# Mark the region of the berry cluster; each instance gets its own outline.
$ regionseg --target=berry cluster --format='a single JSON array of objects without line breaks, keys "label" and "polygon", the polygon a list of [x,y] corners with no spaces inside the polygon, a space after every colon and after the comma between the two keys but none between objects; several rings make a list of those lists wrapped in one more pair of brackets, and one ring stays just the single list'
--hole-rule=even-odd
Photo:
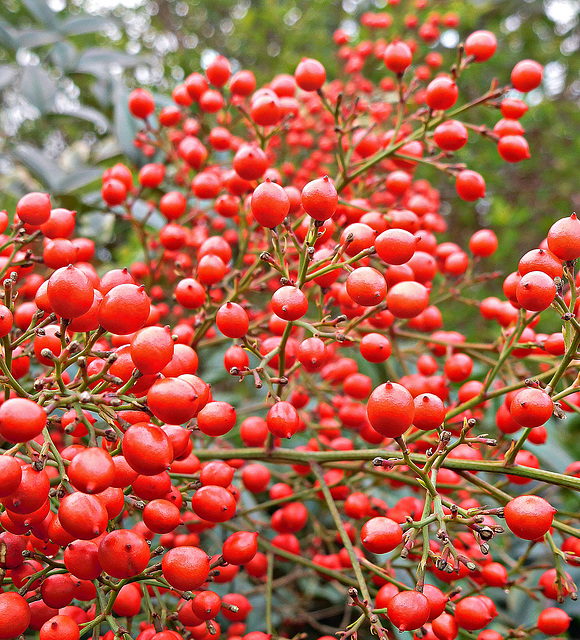
[{"label": "berry cluster", "polygon": [[[564,567],[580,565],[580,531],[563,489],[580,490],[580,462],[561,473],[544,470],[530,446],[545,443],[552,420],[580,410],[577,367],[580,339],[575,261],[580,257],[580,224],[575,215],[555,221],[540,248],[527,252],[503,282],[504,298],[476,298],[477,286],[500,277],[480,269],[499,244],[491,229],[476,231],[465,249],[437,237],[446,230],[437,189],[416,175],[424,163],[452,177],[461,199],[472,202],[485,195],[485,178],[454,158],[474,133],[494,142],[502,159],[516,163],[530,156],[520,119],[528,109],[520,94],[539,86],[542,67],[529,59],[515,65],[510,83],[467,101],[464,80],[497,51],[494,34],[478,30],[466,39],[447,73],[440,53],[422,46],[437,41],[440,25],[457,26],[457,15],[431,13],[420,26],[411,14],[403,21],[419,38],[370,39],[351,46],[344,31],[335,33],[344,79],[328,81],[322,63],[304,58],[293,75],[278,75],[260,89],[249,69],[232,74],[230,62],[221,55],[173,89],[173,105],[158,109],[150,92],[137,88],[129,98],[129,111],[143,123],[136,142],[146,161],[137,171],[120,162],[103,173],[102,199],[122,224],[129,225],[141,248],[140,260],[123,269],[97,265],[94,241],[76,236],[75,211],[52,207],[49,194],[30,193],[21,198],[12,216],[0,212],[0,338],[2,343],[0,425],[0,639],[40,630],[40,640],[114,639],[179,640],[299,638],[305,629],[323,640],[334,628],[321,622],[312,585],[330,583],[345,609],[341,639],[371,632],[383,640],[413,630],[416,638],[446,640],[477,630],[479,640],[566,634],[570,621],[563,608],[545,605],[533,621],[498,618],[502,590],[519,590],[550,605],[576,595],[576,586]],[[476,306],[484,320],[498,323],[494,342],[470,342],[461,331],[444,327],[441,309],[450,308],[459,320],[463,305]],[[493,131],[465,120],[483,106],[501,111]],[[391,29],[390,13],[364,14],[362,23],[375,34]],[[546,315],[563,327],[549,334],[535,331]],[[379,66],[382,78],[377,85],[370,78]]]}]

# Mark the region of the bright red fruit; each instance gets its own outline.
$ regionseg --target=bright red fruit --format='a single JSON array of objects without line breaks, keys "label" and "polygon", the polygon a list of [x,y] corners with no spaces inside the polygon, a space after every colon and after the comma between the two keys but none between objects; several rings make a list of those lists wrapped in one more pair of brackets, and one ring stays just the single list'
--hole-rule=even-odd
[{"label": "bright red fruit", "polygon": [[[76,318],[88,312],[93,303],[94,295],[94,290],[93,286],[83,271],[71,265],[59,269],[52,274],[48,281],[47,295],[51,306],[54,312],[66,319]],[[70,295],[73,290],[75,295]]]},{"label": "bright red fruit", "polygon": [[45,410],[33,401],[23,398],[10,398],[0,406],[0,436],[12,443],[25,442],[33,439],[40,435],[47,422],[47,415]]},{"label": "bright red fruit", "polygon": [[407,389],[398,383],[388,382],[379,386],[372,392],[367,404],[367,412],[368,418],[373,428],[384,436],[394,438],[401,436],[412,424],[415,412],[413,397]]},{"label": "bright red fruit", "polygon": [[524,495],[512,499],[504,508],[504,517],[509,528],[515,535],[526,540],[535,540],[541,537],[548,532],[552,523],[554,515],[556,511],[549,502],[539,496],[531,495]]}]

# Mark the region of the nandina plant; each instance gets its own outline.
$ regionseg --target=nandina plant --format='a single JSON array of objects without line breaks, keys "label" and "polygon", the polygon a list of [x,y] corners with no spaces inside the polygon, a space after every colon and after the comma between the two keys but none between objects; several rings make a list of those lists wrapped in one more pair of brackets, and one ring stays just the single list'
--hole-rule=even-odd
[{"label": "nandina plant", "polygon": [[[449,59],[429,47],[438,39],[439,25],[458,26],[457,15],[430,13],[415,35],[350,44],[346,32],[334,33],[344,76],[330,80],[319,60],[298,60],[294,76],[281,74],[259,89],[250,69],[232,74],[230,61],[220,56],[172,90],[173,105],[159,109],[148,90],[135,89],[128,108],[142,126],[136,141],[147,161],[139,168],[119,163],[104,172],[101,197],[113,213],[131,226],[143,252],[128,268],[94,264],[95,243],[75,234],[75,212],[55,207],[47,193],[27,193],[12,212],[0,214],[1,337],[0,474],[0,639],[39,634],[40,640],[115,639],[303,638],[394,637],[407,630],[419,638],[449,640],[475,632],[479,640],[566,634],[570,622],[565,603],[578,595],[571,573],[580,562],[577,504],[569,494],[580,489],[580,462],[556,472],[544,466],[540,447],[550,432],[566,429],[565,415],[580,411],[577,365],[580,331],[575,263],[580,256],[580,224],[575,215],[555,218],[545,242],[525,253],[504,279],[485,267],[499,243],[492,229],[476,231],[465,248],[441,239],[448,223],[439,213],[439,191],[420,175],[423,164],[445,173],[462,199],[471,203],[485,195],[485,174],[461,163],[461,150],[470,137],[481,137],[481,159],[496,152],[507,162],[523,161],[530,155],[520,120],[528,108],[523,95],[541,84],[542,66],[526,59],[483,94],[474,97],[469,80],[496,51],[496,37],[488,31],[472,32]],[[495,331],[493,340],[473,342],[455,325],[443,326],[442,309],[459,322],[465,305],[475,307]],[[503,614],[505,590],[535,602],[516,621]],[[363,23],[371,29],[390,29],[391,15],[365,13]],[[498,122],[492,131],[477,122],[480,108],[496,109]],[[483,297],[480,284],[495,286],[503,297]],[[408,30],[417,27],[411,14],[404,19]]]}]

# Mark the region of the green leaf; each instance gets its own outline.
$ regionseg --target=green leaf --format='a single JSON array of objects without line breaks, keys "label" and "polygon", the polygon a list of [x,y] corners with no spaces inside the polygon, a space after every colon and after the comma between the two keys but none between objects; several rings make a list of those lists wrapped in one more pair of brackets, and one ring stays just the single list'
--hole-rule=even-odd
[{"label": "green leaf", "polygon": [[26,7],[31,15],[44,24],[46,27],[53,28],[57,27],[58,23],[57,15],[49,6],[45,0],[23,0],[23,3]]},{"label": "green leaf", "polygon": [[113,235],[115,226],[115,215],[112,213],[104,213],[96,211],[82,215],[81,221],[78,232],[83,236],[98,239],[100,245],[101,244],[109,242]]},{"label": "green leaf", "polygon": [[49,44],[53,44],[60,41],[61,35],[55,31],[36,29],[22,30],[16,38],[17,46],[20,47],[33,48]]},{"label": "green leaf", "polygon": [[69,42],[57,42],[52,48],[49,55],[53,63],[65,71],[70,71],[75,69],[79,55],[76,47]]},{"label": "green leaf", "polygon": [[28,144],[19,144],[14,150],[13,155],[25,167],[41,182],[44,187],[52,191],[56,186],[65,176],[64,171],[57,166],[53,159],[47,157],[37,148]]},{"label": "green leaf", "polygon": [[13,51],[18,48],[17,37],[18,32],[11,27],[8,23],[2,20],[0,23],[0,44]]},{"label": "green leaf", "polygon": [[122,151],[132,160],[137,163],[141,158],[141,154],[134,144],[134,140],[139,128],[138,121],[130,114],[128,106],[128,98],[129,94],[126,86],[118,86],[116,91],[115,106],[114,110],[115,132],[118,141]]},{"label": "green leaf", "polygon": [[26,99],[42,113],[49,111],[53,105],[57,90],[56,84],[43,68],[38,66],[30,66],[25,68],[22,75],[21,92]]},{"label": "green leaf", "polygon": [[102,107],[109,107],[113,101],[112,94],[113,96],[113,83],[110,76],[104,76],[96,79],[91,85],[90,90],[94,97]]},{"label": "green leaf", "polygon": [[104,17],[84,15],[82,16],[71,16],[65,19],[59,26],[59,33],[67,35],[78,35],[98,32],[112,22]]},{"label": "green leaf", "polygon": [[50,115],[64,115],[81,119],[96,125],[99,134],[104,134],[109,129],[110,124],[107,118],[99,111],[91,107],[81,106],[79,107],[56,111],[52,111]]},{"label": "green leaf", "polygon": [[110,74],[110,65],[116,64],[124,68],[135,66],[141,62],[140,58],[110,49],[96,47],[87,49],[82,53],[78,61],[75,71],[83,73],[87,73],[99,77],[108,77]]},{"label": "green leaf", "polygon": [[65,175],[55,186],[55,193],[59,195],[68,194],[88,185],[98,179],[102,176],[102,170],[97,168],[86,168],[75,171],[73,174]]},{"label": "green leaf", "polygon": [[176,104],[173,100],[169,95],[156,92],[151,92],[151,93],[155,101],[156,106],[161,108],[169,106],[173,106]]},{"label": "green leaf", "polygon": [[0,90],[3,89],[9,85],[14,81],[18,74],[18,68],[14,65],[0,65]]}]

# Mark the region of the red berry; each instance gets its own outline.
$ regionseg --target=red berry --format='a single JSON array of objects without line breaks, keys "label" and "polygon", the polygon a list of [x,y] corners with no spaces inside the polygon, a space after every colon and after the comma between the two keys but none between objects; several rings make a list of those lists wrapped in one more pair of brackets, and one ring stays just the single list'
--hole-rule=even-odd
[{"label": "red berry", "polygon": [[446,151],[455,151],[461,148],[467,143],[468,137],[468,130],[461,122],[454,120],[447,120],[447,121],[437,126],[433,133],[433,138],[436,144],[442,149]]},{"label": "red berry", "polygon": [[230,431],[235,425],[237,421],[237,415],[233,406],[227,402],[221,401],[213,401],[206,404],[197,415],[197,423],[199,428],[202,433],[215,437],[224,435]]},{"label": "red berry", "polygon": [[390,357],[392,349],[389,339],[381,334],[375,333],[370,333],[363,336],[359,346],[360,353],[365,360],[376,363],[385,361]]},{"label": "red berry", "polygon": [[458,96],[458,88],[456,84],[451,78],[442,76],[431,81],[426,90],[426,102],[429,107],[434,110],[444,110],[449,108],[456,103]]},{"label": "red berry", "polygon": [[50,195],[43,193],[33,192],[25,195],[17,202],[16,209],[16,213],[22,222],[35,226],[39,226],[45,223],[50,219],[51,211]]},{"label": "red berry", "polygon": [[287,321],[292,321],[297,320],[305,315],[308,310],[308,301],[304,293],[295,286],[288,285],[280,288],[275,291],[272,297],[272,311],[280,318]]},{"label": "red berry", "polygon": [[484,62],[493,56],[497,48],[497,41],[495,35],[489,31],[480,30],[472,33],[468,36],[465,42],[465,54],[469,56],[473,56],[475,62]]},{"label": "red berry", "polygon": [[119,529],[109,533],[101,540],[98,550],[98,559],[104,571],[115,578],[126,579],[136,576],[146,568],[150,558],[150,550],[145,538],[131,530]]},{"label": "red berry", "polygon": [[429,393],[423,393],[414,398],[414,415],[413,424],[416,428],[424,430],[430,430],[435,429],[441,426],[445,418],[445,407],[442,400],[436,395]]},{"label": "red berry", "polygon": [[15,638],[26,631],[29,625],[31,618],[31,611],[29,603],[21,596],[14,592],[5,592],[0,594],[0,638]]},{"label": "red berry", "polygon": [[466,201],[471,202],[483,197],[485,194],[485,182],[482,176],[477,172],[470,170],[463,170],[457,175],[456,182],[456,189],[460,198]]},{"label": "red berry", "polygon": [[303,58],[296,68],[294,76],[296,80],[296,83],[302,90],[310,92],[321,89],[326,79],[326,71],[323,65],[317,60],[309,58]]},{"label": "red berry", "polygon": [[517,497],[509,501],[504,510],[504,514],[506,523],[511,531],[517,536],[526,540],[536,540],[548,532],[552,524],[553,518],[556,511],[549,502],[539,496],[531,495],[526,495]]},{"label": "red berry", "polygon": [[471,631],[483,628],[493,619],[494,615],[490,610],[489,605],[481,596],[469,596],[459,601],[456,606],[455,614],[455,618],[459,626],[464,629]]},{"label": "red berry", "polygon": [[[94,288],[85,273],[76,267],[71,265],[59,269],[52,274],[48,281],[47,294],[50,305],[55,313],[67,319],[76,318],[85,314],[91,308],[94,298]],[[70,295],[73,290],[75,295]]]},{"label": "red berry", "polygon": [[525,388],[518,392],[512,401],[509,409],[512,417],[517,423],[526,428],[532,428],[540,426],[546,423],[552,415],[553,409],[553,402],[549,395],[544,391],[538,388]]},{"label": "red berry", "polygon": [[131,341],[130,351],[131,359],[139,371],[146,375],[154,374],[159,372],[167,366],[172,360],[174,352],[174,344],[169,326],[164,327],[150,326],[142,329],[135,333]]},{"label": "red berry", "polygon": [[268,412],[266,420],[267,426],[269,430],[274,436],[284,438],[289,438],[297,432],[300,423],[298,413],[293,405],[285,401],[281,401],[273,405]]},{"label": "red berry", "polygon": [[541,84],[543,75],[543,67],[538,62],[531,60],[522,60],[516,64],[512,71],[511,76],[512,84],[516,90],[523,92],[528,92],[536,88]]},{"label": "red berry", "polygon": [[574,212],[569,218],[561,218],[552,225],[548,233],[547,240],[549,249],[555,256],[561,260],[568,261],[576,260],[580,255],[580,222]]},{"label": "red berry", "polygon": [[145,119],[155,110],[155,102],[152,95],[146,90],[141,88],[137,88],[131,92],[128,102],[129,110],[134,117]]},{"label": "red berry", "polygon": [[206,68],[206,76],[211,84],[217,87],[221,87],[225,85],[229,79],[231,74],[231,66],[229,60],[223,56],[217,55]]},{"label": "red berry", "polygon": [[394,73],[403,74],[407,68],[411,65],[412,59],[412,51],[406,43],[400,41],[389,44],[384,51],[383,58],[385,64],[388,69]]},{"label": "red berry", "polygon": [[269,228],[273,228],[282,223],[288,214],[290,208],[290,204],[288,196],[285,190],[279,185],[269,180],[267,180],[256,187],[251,198],[251,207],[252,213],[256,221],[261,225]]},{"label": "red berry", "polygon": [[365,549],[373,553],[381,554],[390,552],[398,546],[402,540],[402,529],[396,522],[386,517],[381,517],[370,518],[363,526],[361,530],[361,541]]},{"label": "red berry", "polygon": [[101,195],[103,199],[108,206],[115,206],[121,204],[126,200],[127,192],[127,188],[124,183],[116,179],[110,179],[103,183],[103,186],[101,190]]},{"label": "red berry", "polygon": [[108,522],[108,514],[106,509],[96,497],[78,492],[66,496],[61,501],[58,513],[58,517],[63,529],[70,535],[79,540],[91,540],[103,533],[106,529]]},{"label": "red berry", "polygon": [[407,319],[416,317],[428,307],[429,303],[429,291],[425,286],[418,282],[410,281],[406,281],[397,283],[387,291],[386,301],[388,310],[397,318],[403,318]]},{"label": "red berry", "polygon": [[510,163],[516,163],[521,161],[530,157],[529,148],[528,144],[524,137],[520,135],[507,135],[501,137],[498,143],[498,152],[501,158]]},{"label": "red berry", "polygon": [[387,285],[384,276],[378,271],[371,267],[359,267],[350,273],[346,282],[346,289],[349,296],[355,303],[366,307],[375,306],[384,300],[387,292]]},{"label": "red berry", "polygon": [[143,287],[132,284],[122,284],[112,288],[104,297],[99,308],[98,317],[101,326],[112,333],[122,335],[132,333],[143,327],[149,316],[150,310],[150,301]]},{"label": "red berry", "polygon": [[115,467],[112,459],[108,452],[98,447],[90,447],[75,455],[68,468],[69,479],[75,488],[84,493],[91,494],[100,493],[112,485],[115,475]]},{"label": "red berry", "polygon": [[[141,422],[129,427],[123,436],[122,447],[123,455],[130,467],[142,475],[152,476],[167,470],[173,460],[173,450],[170,440],[162,429],[152,424]],[[187,393],[191,394],[193,390],[188,383],[183,383],[188,386]]]},{"label": "red berry", "polygon": [[414,416],[414,404],[413,397],[406,388],[397,383],[388,382],[379,386],[372,392],[367,404],[367,416],[372,427],[385,437],[395,438],[400,436],[411,426]]},{"label": "red berry", "polygon": [[148,528],[152,531],[159,534],[168,533],[175,530],[182,522],[181,514],[179,509],[175,504],[163,499],[154,499],[147,504],[143,511],[143,521]]},{"label": "red berry", "polygon": [[488,257],[494,253],[498,246],[498,240],[494,232],[488,229],[483,229],[474,233],[471,237],[469,243],[469,247],[474,256],[483,257]]},{"label": "red berry", "polygon": [[504,118],[517,119],[521,118],[528,110],[528,105],[524,101],[514,98],[505,98],[501,104],[501,112]]},{"label": "red berry", "polygon": [[166,579],[173,587],[183,590],[191,590],[199,588],[205,581],[209,573],[209,559],[206,553],[197,547],[189,546],[187,547],[180,547],[172,549],[163,556],[162,563],[162,568],[163,574]]},{"label": "red berry", "polygon": [[[3,454],[0,458],[0,476],[2,479],[0,486],[0,499],[8,496],[17,490],[22,480],[22,468],[17,459]],[[0,409],[0,417],[1,415],[1,407]],[[1,425],[0,427],[0,434],[1,432]]]},{"label": "red berry", "polygon": [[206,301],[206,292],[203,286],[198,281],[193,278],[185,278],[177,284],[175,291],[175,298],[180,305],[188,309],[196,309],[204,305]]},{"label": "red berry", "polygon": [[241,145],[235,155],[233,161],[233,167],[236,173],[242,178],[246,180],[256,180],[262,177],[268,167],[268,160],[266,154],[259,147],[248,145]]},{"label": "red berry", "polygon": [[0,435],[6,440],[12,443],[26,442],[35,438],[41,434],[47,422],[47,414],[43,407],[40,406],[31,400],[24,398],[10,398],[3,403],[0,407]]},{"label": "red berry", "polygon": [[570,625],[571,618],[566,612],[561,609],[553,607],[548,607],[541,612],[538,618],[537,625],[540,632],[551,636],[563,634],[567,631]]},{"label": "red berry", "polygon": [[193,511],[200,517],[214,523],[224,522],[230,519],[235,515],[236,505],[236,501],[230,492],[225,488],[214,485],[207,485],[197,489],[192,499],[191,504]]},{"label": "red berry", "polygon": [[241,338],[246,335],[249,327],[249,319],[245,310],[237,303],[228,302],[218,310],[216,317],[216,324],[221,333],[230,338]]},{"label": "red berry", "polygon": [[330,219],[334,214],[337,208],[338,202],[338,195],[334,183],[326,176],[307,183],[302,190],[301,201],[304,210],[314,219],[321,222]]},{"label": "red berry", "polygon": [[390,620],[399,631],[413,630],[418,629],[424,625],[429,619],[430,609],[429,601],[425,595],[416,591],[403,591],[396,594],[387,604],[387,613]]},{"label": "red berry", "polygon": [[407,230],[395,228],[386,230],[376,237],[374,244],[377,253],[382,260],[388,264],[393,265],[400,265],[409,261],[414,255],[417,244],[417,238]]},{"label": "red berry", "polygon": [[233,75],[229,84],[229,88],[232,94],[246,97],[254,92],[256,85],[256,80],[252,71],[246,70],[242,70]]},{"label": "red berry", "polygon": [[554,299],[556,292],[556,286],[552,277],[542,271],[530,271],[521,278],[518,283],[516,289],[516,297],[519,304],[525,309],[529,311],[542,311],[550,306]]}]

